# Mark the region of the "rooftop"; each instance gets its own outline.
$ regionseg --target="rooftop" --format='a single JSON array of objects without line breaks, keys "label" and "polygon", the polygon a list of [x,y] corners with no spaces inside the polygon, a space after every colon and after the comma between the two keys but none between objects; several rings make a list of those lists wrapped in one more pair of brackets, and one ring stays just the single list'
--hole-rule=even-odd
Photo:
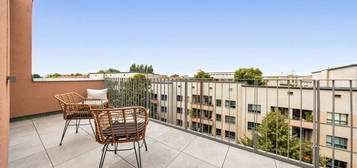
[{"label": "rooftop", "polygon": [[[52,115],[19,121],[15,121],[10,123],[9,166],[19,168],[23,167],[50,168],[82,167],[93,168],[98,167],[101,154],[102,145],[96,142],[92,134],[90,126],[81,126],[77,135],[75,132],[75,127],[69,127],[62,146],[58,146],[64,123],[61,113]],[[150,168],[168,167],[173,168],[183,167],[222,168],[238,167],[251,168],[261,167],[270,168],[291,168],[296,167],[284,162],[243,150],[195,135],[184,131],[151,121],[148,126],[147,131],[148,152],[143,150],[142,155],[142,161],[143,167]],[[112,152],[108,152],[106,158],[104,167],[111,167],[132,168],[136,166],[135,156],[133,151],[128,151],[120,152],[116,155]],[[132,145],[130,142],[126,144],[119,144],[119,147],[126,148]]]}]

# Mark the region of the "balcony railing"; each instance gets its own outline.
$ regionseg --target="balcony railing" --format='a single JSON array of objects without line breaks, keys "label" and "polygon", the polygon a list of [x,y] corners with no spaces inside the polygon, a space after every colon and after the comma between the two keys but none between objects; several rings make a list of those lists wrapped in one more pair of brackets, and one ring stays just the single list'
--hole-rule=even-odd
[{"label": "balcony railing", "polygon": [[357,157],[357,143],[354,139],[354,135],[357,131],[355,116],[356,118],[357,81],[349,80],[298,80],[291,84],[288,80],[280,80],[276,79],[260,81],[255,80],[235,81],[228,81],[208,79],[175,79],[107,78],[105,82],[108,89],[111,106],[117,107],[130,106],[143,106],[150,109],[150,116],[152,120],[188,131],[214,140],[297,165],[305,167],[317,167],[321,166],[332,167],[357,167]]}]

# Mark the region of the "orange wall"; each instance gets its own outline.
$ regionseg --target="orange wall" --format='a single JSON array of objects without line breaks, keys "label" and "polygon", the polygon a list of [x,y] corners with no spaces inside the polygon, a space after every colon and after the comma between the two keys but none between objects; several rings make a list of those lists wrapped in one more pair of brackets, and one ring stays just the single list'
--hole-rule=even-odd
[{"label": "orange wall", "polygon": [[0,168],[6,168],[8,161],[8,153],[7,155],[8,150],[9,130],[9,84],[7,83],[6,78],[9,74],[9,0],[0,0]]},{"label": "orange wall", "polygon": [[[33,82],[32,79],[32,15],[32,0],[11,0],[10,8],[11,8],[10,12],[11,20],[10,24],[11,26],[10,55],[11,55],[10,59],[11,65],[10,69],[11,75],[16,76],[17,80],[16,82],[11,84],[10,112],[11,118],[52,111],[60,109],[54,98],[55,93],[56,94],[72,91],[78,92],[84,96],[86,88],[93,88],[95,89],[104,87],[104,81],[91,81],[61,82]],[[55,59],[61,59],[60,57]],[[49,59],[51,59],[49,55]]]}]

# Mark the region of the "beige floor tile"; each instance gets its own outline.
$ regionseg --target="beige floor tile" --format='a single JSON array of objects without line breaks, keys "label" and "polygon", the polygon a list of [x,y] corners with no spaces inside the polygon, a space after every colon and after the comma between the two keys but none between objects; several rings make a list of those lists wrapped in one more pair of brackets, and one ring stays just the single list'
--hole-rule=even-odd
[{"label": "beige floor tile", "polygon": [[52,166],[49,159],[44,151],[42,152],[38,152],[23,158],[10,162],[9,165],[10,168],[51,168]]},{"label": "beige floor tile", "polygon": [[181,131],[177,129],[172,129],[167,132],[163,134],[157,138],[156,139],[161,142],[177,150],[183,150],[184,148],[185,147],[196,138],[197,138],[197,136]]},{"label": "beige floor tile", "polygon": [[[178,154],[179,153],[178,151],[168,147],[158,142],[154,142],[156,143],[151,144],[149,150],[147,151],[142,150],[141,154],[142,160],[142,167],[149,168],[162,168],[167,167]],[[132,154],[125,158],[129,163],[136,166],[137,165],[136,161],[135,156],[136,155]]]},{"label": "beige floor tile", "polygon": [[[98,147],[94,149],[85,153],[66,162],[55,167],[62,168],[84,168],[82,167],[89,168],[97,168],[99,164],[101,155],[102,153],[102,147]],[[103,167],[107,168],[108,167],[116,167],[114,166],[121,167],[132,167],[131,165],[126,162],[120,157],[112,152],[108,151],[106,155],[105,161]]]},{"label": "beige floor tile", "polygon": [[205,139],[201,137],[199,137],[195,139],[182,151],[184,152],[191,155],[196,157],[202,160],[204,160],[216,166],[221,166],[224,160],[226,153],[228,149],[228,146],[211,140]]},{"label": "beige floor tile", "polygon": [[239,149],[232,147],[230,147],[223,167],[226,168],[234,168],[238,167],[253,168],[261,167],[268,168],[275,168],[275,162],[273,159],[263,156],[247,151]]},{"label": "beige floor tile", "polygon": [[167,167],[170,168],[219,168],[206,162],[200,160],[189,155],[184,153],[180,153],[178,157]]}]

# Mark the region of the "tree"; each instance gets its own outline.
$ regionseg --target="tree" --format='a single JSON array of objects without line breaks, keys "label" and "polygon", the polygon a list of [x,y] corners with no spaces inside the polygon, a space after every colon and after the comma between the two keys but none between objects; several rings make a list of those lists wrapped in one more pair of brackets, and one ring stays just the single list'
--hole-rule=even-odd
[{"label": "tree", "polygon": [[[287,156],[294,159],[299,160],[300,158],[300,144],[301,146],[301,160],[308,163],[312,163],[312,156],[313,152],[312,149],[312,144],[309,140],[302,139],[301,144],[300,143],[300,139],[296,135],[292,135],[289,130],[289,126],[287,121],[284,115],[280,111],[277,110],[270,112],[265,116],[260,125],[255,128],[256,131],[251,138],[246,137],[241,139],[239,142],[247,146],[256,147],[267,152],[276,153],[283,156]],[[321,165],[326,165],[326,160],[321,156]]]},{"label": "tree", "polygon": [[119,73],[121,72],[117,69],[113,68],[108,68],[110,69],[100,70],[96,73]]},{"label": "tree", "polygon": [[147,66],[149,65],[139,64],[141,65],[137,64],[132,64],[129,68],[129,72],[133,72],[146,73],[153,73],[154,70],[153,69],[152,65]]},{"label": "tree", "polygon": [[73,73],[69,75],[73,76],[83,76],[83,74],[79,73]]},{"label": "tree", "polygon": [[137,72],[136,64],[132,64],[129,69],[129,72]]},{"label": "tree", "polygon": [[137,74],[130,78],[129,78],[124,81],[120,81],[120,82],[114,79],[108,79],[106,83],[106,87],[108,88],[109,94],[109,99],[111,103],[112,106],[117,107],[138,106],[147,106],[149,102],[148,101],[148,97],[150,96],[151,92],[150,93],[151,84],[150,80],[146,78],[146,75],[142,74]]},{"label": "tree", "polygon": [[45,77],[50,78],[56,78],[62,75],[58,73],[51,73],[53,74],[49,74]]},{"label": "tree", "polygon": [[241,68],[237,70],[236,70],[234,74],[234,80],[237,81],[243,81],[247,83],[247,84],[254,85],[263,85],[266,83],[263,80],[262,74],[263,74],[261,70],[258,68]]},{"label": "tree", "polygon": [[153,73],[154,72],[153,67],[151,64],[150,66],[148,66],[147,72],[149,73]]},{"label": "tree", "polygon": [[209,73],[204,72],[204,71],[201,70],[197,72],[198,73],[194,75],[194,78],[197,79],[211,79],[214,77],[211,77]]},{"label": "tree", "polygon": [[42,77],[38,74],[34,74],[33,73],[32,78],[40,78]]}]

